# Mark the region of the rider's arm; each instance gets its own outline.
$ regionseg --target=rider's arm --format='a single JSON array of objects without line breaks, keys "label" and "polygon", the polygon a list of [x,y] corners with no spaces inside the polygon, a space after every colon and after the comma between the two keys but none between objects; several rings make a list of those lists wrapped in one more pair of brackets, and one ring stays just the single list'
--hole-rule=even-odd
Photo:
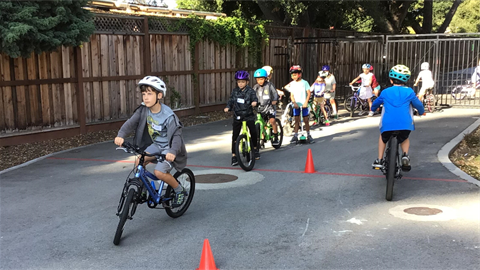
[{"label": "rider's arm", "polygon": [[312,93],[309,89],[306,89],[307,93],[307,95],[304,105],[303,103],[303,108],[307,108],[308,107],[308,103],[310,99],[310,97]]},{"label": "rider's arm", "polygon": [[356,77],[353,81],[349,83],[351,85],[357,81],[362,77],[359,76],[357,77]]},{"label": "rider's arm", "polygon": [[140,120],[141,116],[142,107],[139,107],[134,113],[122,126],[118,132],[117,137],[125,138],[126,137],[130,134],[134,132]]},{"label": "rider's arm", "polygon": [[258,103],[258,98],[256,93],[257,92],[252,89],[250,92],[250,96],[251,104],[252,107],[256,107]]},{"label": "rider's arm", "polygon": [[414,108],[418,110],[419,115],[423,115],[425,112],[423,104],[418,98],[412,90],[411,94],[410,94],[409,98]]},{"label": "rider's arm", "polygon": [[276,90],[274,85],[272,84],[270,84],[270,88],[269,86],[271,96],[272,104],[272,105],[276,105],[277,101],[279,100],[279,96]]},{"label": "rider's arm", "polygon": [[234,91],[232,91],[229,99],[227,102],[226,108],[223,110],[226,112],[232,109],[233,108],[234,98]]},{"label": "rider's arm", "polygon": [[182,127],[175,115],[173,115],[167,119],[167,130],[175,130],[175,131],[170,139],[170,148],[168,149],[168,153],[174,155],[172,159],[173,160],[169,160],[168,156],[167,159],[169,161],[173,161],[175,158],[181,151],[183,143],[182,134]]},{"label": "rider's arm", "polygon": [[421,74],[419,74],[414,84],[414,86],[417,86],[419,82],[421,79]]}]

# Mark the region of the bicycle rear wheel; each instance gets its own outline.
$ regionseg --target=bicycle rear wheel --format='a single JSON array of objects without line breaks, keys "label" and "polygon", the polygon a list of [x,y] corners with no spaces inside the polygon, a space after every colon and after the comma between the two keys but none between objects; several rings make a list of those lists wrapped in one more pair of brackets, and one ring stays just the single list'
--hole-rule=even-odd
[{"label": "bicycle rear wheel", "polygon": [[[278,145],[271,145],[276,149],[280,148],[283,141],[283,128],[280,120],[279,119],[275,119],[277,126],[278,139],[279,143]],[[273,128],[271,133],[272,135],[273,133]]]},{"label": "bicycle rear wheel", "polygon": [[[185,168],[179,172],[177,171],[174,175],[174,177],[177,181],[185,190],[187,194],[185,195],[183,204],[177,207],[173,208],[171,206],[171,200],[167,201],[170,207],[166,207],[165,210],[168,215],[173,218],[177,218],[184,214],[187,210],[193,199],[194,194],[195,190],[195,178],[193,173],[189,168]],[[171,198],[174,198],[175,194],[174,189],[169,185],[166,190],[165,194]]]},{"label": "bicycle rear wheel", "polygon": [[393,197],[393,189],[396,171],[397,165],[398,143],[397,138],[396,136],[392,136],[389,141],[387,147],[387,155],[386,157],[388,161],[387,162],[387,172],[386,176],[387,180],[386,193],[386,199],[387,201],[391,201]]},{"label": "bicycle rear wheel", "polygon": [[236,142],[235,151],[240,167],[246,171],[249,171],[253,169],[255,162],[254,152],[253,145],[249,145],[249,143],[245,134],[243,134],[238,137]]},{"label": "bicycle rear wheel", "polygon": [[124,199],[124,204],[122,208],[122,212],[120,214],[120,218],[116,231],[113,243],[115,244],[113,245],[118,245],[120,242],[123,231],[124,230],[124,226],[128,217],[130,210],[134,203],[135,191],[132,187],[128,190],[128,194],[125,200]]},{"label": "bicycle rear wheel", "polygon": [[426,96],[426,101],[425,99],[426,104],[426,108],[428,112],[433,113],[435,106],[435,96],[432,94],[430,94]]}]

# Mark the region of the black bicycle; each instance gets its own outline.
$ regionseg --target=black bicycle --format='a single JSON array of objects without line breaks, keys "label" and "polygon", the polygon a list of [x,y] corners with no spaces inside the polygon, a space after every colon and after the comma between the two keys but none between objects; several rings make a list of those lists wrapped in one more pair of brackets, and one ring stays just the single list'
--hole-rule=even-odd
[{"label": "black bicycle", "polygon": [[402,178],[402,171],[401,154],[402,152],[398,150],[400,145],[397,136],[399,135],[399,131],[395,131],[387,142],[383,160],[382,168],[373,168],[377,170],[382,170],[383,174],[385,175],[387,180],[386,193],[386,200],[391,201],[393,197],[393,188],[395,180],[398,180]]}]

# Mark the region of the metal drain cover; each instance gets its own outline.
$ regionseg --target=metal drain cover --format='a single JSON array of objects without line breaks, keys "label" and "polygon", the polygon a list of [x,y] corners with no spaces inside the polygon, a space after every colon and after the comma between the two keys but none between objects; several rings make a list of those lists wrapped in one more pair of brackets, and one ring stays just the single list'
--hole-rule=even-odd
[{"label": "metal drain cover", "polygon": [[431,216],[439,214],[444,212],[441,210],[436,208],[424,207],[410,207],[412,208],[408,208],[404,209],[404,212],[408,214],[423,216]]},{"label": "metal drain cover", "polygon": [[222,183],[231,182],[237,180],[238,178],[237,176],[228,174],[202,174],[204,175],[199,175],[195,176],[196,183]]}]

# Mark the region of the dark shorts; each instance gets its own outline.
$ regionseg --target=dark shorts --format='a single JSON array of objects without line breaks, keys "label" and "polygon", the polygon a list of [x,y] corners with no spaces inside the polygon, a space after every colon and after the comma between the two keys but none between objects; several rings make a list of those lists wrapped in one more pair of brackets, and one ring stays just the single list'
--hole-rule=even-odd
[{"label": "dark shorts", "polygon": [[271,113],[261,113],[262,118],[268,120],[272,118],[275,118],[275,115]]},{"label": "dark shorts", "polygon": [[[302,108],[302,115],[303,117],[307,117],[309,114],[309,109],[307,108]],[[300,116],[300,108],[297,109],[293,108],[293,116]]]},{"label": "dark shorts", "polygon": [[398,136],[397,134],[397,139],[399,143],[403,143],[408,138],[411,131],[409,130],[401,130],[397,131],[386,131],[382,133],[381,132],[382,141],[386,144],[394,132],[399,132]]}]

